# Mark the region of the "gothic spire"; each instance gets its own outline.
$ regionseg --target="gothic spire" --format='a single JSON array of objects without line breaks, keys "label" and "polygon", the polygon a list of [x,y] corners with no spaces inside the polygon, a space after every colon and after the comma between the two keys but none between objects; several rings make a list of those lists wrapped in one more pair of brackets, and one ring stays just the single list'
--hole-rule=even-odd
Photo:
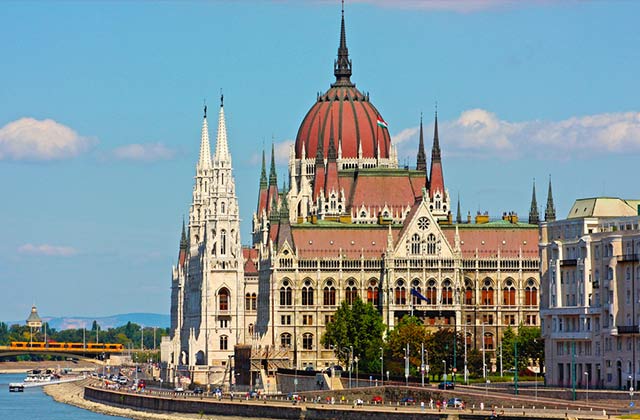
[{"label": "gothic spire", "polygon": [[442,160],[441,159],[441,152],[439,144],[438,123],[437,109],[436,107],[435,115],[434,136],[433,140],[432,155],[432,162],[437,160],[438,161]]},{"label": "gothic spire", "polygon": [[226,124],[225,119],[224,112],[223,99],[223,95],[221,95],[220,102],[219,118],[218,125],[218,129],[214,159],[215,163],[226,162],[230,162],[231,158],[229,152],[227,138]]},{"label": "gothic spire", "polygon": [[271,161],[270,168],[269,185],[272,186],[277,186],[277,178],[275,162],[275,151],[273,142],[272,141]]},{"label": "gothic spire", "polygon": [[528,223],[533,224],[539,224],[540,220],[539,217],[536,195],[535,183],[535,179],[534,178],[533,185],[532,196],[530,209]]},{"label": "gothic spire", "polygon": [[331,113],[331,121],[330,134],[328,150],[327,155],[327,160],[330,161],[335,161],[337,157],[337,154],[335,146],[334,133],[333,117],[333,113]]},{"label": "gothic spire", "polygon": [[344,0],[342,3],[342,11],[341,26],[340,41],[338,50],[337,59],[334,63],[334,74],[336,78],[336,82],[332,86],[355,86],[350,79],[352,72],[352,64],[348,54],[348,50],[346,42],[346,35],[344,15]]},{"label": "gothic spire", "polygon": [[545,221],[550,222],[551,222],[556,220],[555,208],[552,193],[551,177],[550,179],[549,177],[548,195],[546,208],[545,213]]},{"label": "gothic spire", "polygon": [[438,129],[437,112],[436,108],[435,118],[434,133],[430,173],[428,177],[430,197],[433,198],[438,190],[442,195],[440,196],[444,197],[445,190],[440,148],[439,143]]},{"label": "gothic spire", "polygon": [[462,223],[462,219],[460,205],[460,197],[458,193],[457,211],[456,218],[456,222],[457,224],[461,224]]},{"label": "gothic spire", "polygon": [[266,166],[265,161],[265,152],[263,147],[262,156],[262,165],[261,169],[260,186],[261,189],[267,187]]},{"label": "gothic spire", "polygon": [[423,129],[422,114],[421,112],[420,121],[420,129],[419,144],[417,156],[417,161],[416,170],[422,171],[426,171],[427,167],[426,160],[426,156],[424,146]]},{"label": "gothic spire", "polygon": [[201,134],[201,141],[199,158],[197,168],[200,169],[209,169],[211,166],[211,155],[209,137],[207,119],[206,112],[207,114],[207,108],[205,104],[204,109],[204,114],[202,127]]},{"label": "gothic spire", "polygon": [[319,137],[316,154],[316,165],[320,165],[324,166],[324,160],[323,141],[323,137]]},{"label": "gothic spire", "polygon": [[180,249],[182,250],[186,250],[188,246],[187,238],[186,233],[184,218],[183,219],[182,226],[182,230],[180,244]]}]

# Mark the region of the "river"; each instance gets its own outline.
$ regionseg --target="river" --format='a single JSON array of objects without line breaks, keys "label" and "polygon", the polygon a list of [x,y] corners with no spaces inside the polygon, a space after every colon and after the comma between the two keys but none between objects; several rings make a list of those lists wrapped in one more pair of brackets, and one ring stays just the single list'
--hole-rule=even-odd
[{"label": "river", "polygon": [[8,384],[11,382],[21,382],[26,375],[24,374],[0,374],[0,419],[5,420],[20,420],[24,419],[35,420],[111,420],[123,417],[117,417],[94,413],[80,408],[57,402],[43,392],[42,387],[28,388],[22,393],[8,392]]}]

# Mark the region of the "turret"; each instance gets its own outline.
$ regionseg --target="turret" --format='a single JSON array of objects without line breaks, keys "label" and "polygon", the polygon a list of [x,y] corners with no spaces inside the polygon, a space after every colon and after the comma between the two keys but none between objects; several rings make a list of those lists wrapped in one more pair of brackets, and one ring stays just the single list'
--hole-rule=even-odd
[{"label": "turret", "polygon": [[[420,120],[420,124],[419,145],[417,155],[417,159],[416,170],[426,172],[427,168],[426,157],[424,145],[423,130],[423,126],[422,115],[421,113]],[[427,181],[425,185],[428,185],[428,178]]]},{"label": "turret", "polygon": [[262,155],[262,161],[261,174],[259,188],[259,192],[257,212],[257,217],[261,218],[262,213],[267,209],[268,197],[268,186],[266,172],[265,153],[263,148]]},{"label": "turret", "polygon": [[539,224],[540,221],[538,209],[536,197],[535,180],[535,178],[533,182],[532,196],[530,210],[529,214],[528,223],[533,224]]},{"label": "turret", "polygon": [[277,203],[275,208],[277,209],[278,197],[278,193],[277,176],[275,162],[275,150],[274,145],[272,142],[271,158],[270,171],[268,187],[268,198],[267,203],[268,207],[267,212],[270,215],[274,208],[273,203]]},{"label": "turret", "polygon": [[554,203],[552,194],[552,190],[551,179],[549,178],[548,194],[547,203],[545,211],[545,221],[550,222],[554,221],[556,220],[556,216]]},{"label": "turret", "polygon": [[335,145],[333,123],[333,113],[331,116],[331,126],[330,133],[329,146],[327,156],[327,160],[325,184],[324,189],[325,193],[325,197],[329,197],[331,191],[339,192],[339,185],[337,163],[337,155]]},{"label": "turret", "polygon": [[445,191],[444,187],[444,183],[442,166],[441,161],[441,152],[439,144],[438,125],[437,112],[436,110],[435,117],[434,133],[431,162],[431,167],[429,179],[430,182],[429,187],[430,196],[433,198],[437,191],[440,191],[442,197]]}]

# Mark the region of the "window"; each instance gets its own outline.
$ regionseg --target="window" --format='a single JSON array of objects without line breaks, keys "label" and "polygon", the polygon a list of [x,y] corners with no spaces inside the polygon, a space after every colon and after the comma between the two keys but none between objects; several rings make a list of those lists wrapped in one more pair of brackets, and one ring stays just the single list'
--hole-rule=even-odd
[{"label": "window", "polygon": [[525,306],[535,306],[538,304],[537,301],[537,296],[538,294],[534,279],[529,279],[525,288]]},{"label": "window", "polygon": [[483,286],[482,291],[482,304],[485,305],[490,305],[490,306],[494,305],[494,291],[493,289],[491,280],[487,279],[486,279]]},{"label": "window", "polygon": [[380,304],[380,300],[379,289],[377,286],[377,281],[375,280],[370,280],[368,289],[367,290],[367,301],[375,306],[379,306]]},{"label": "window", "polygon": [[426,253],[432,255],[436,254],[436,239],[435,235],[432,233],[427,236]]},{"label": "window", "polygon": [[358,296],[357,287],[356,289],[355,281],[353,280],[349,280],[345,291],[346,293],[345,295],[347,304],[352,305]]},{"label": "window", "polygon": [[312,325],[313,323],[313,315],[303,315],[303,325]]},{"label": "window", "polygon": [[508,325],[515,325],[515,315],[505,315],[505,324]]},{"label": "window", "polygon": [[489,325],[493,325],[493,323],[494,319],[493,314],[483,314],[482,316],[482,320],[483,324]]},{"label": "window", "polygon": [[220,350],[227,350],[228,348],[228,337],[225,335],[221,336],[220,337]]},{"label": "window", "polygon": [[306,280],[302,289],[302,305],[305,306],[312,306],[314,303],[314,290],[313,288],[310,280]]},{"label": "window", "polygon": [[334,315],[325,315],[325,325],[327,325],[332,322],[334,321]]},{"label": "window", "polygon": [[291,334],[289,333],[282,333],[280,339],[280,343],[282,347],[290,347],[291,345]]},{"label": "window", "polygon": [[508,306],[516,306],[516,290],[511,279],[507,280],[503,289],[503,305]]},{"label": "window", "polygon": [[249,324],[248,329],[249,336],[253,336],[255,331],[254,332],[255,328],[254,330],[254,324]]},{"label": "window", "polygon": [[323,290],[323,305],[330,306],[332,306],[336,304],[336,290],[334,286],[333,288],[333,282],[329,280]]},{"label": "window", "polygon": [[310,333],[305,333],[303,336],[303,349],[306,350],[312,350],[313,348],[313,335]]},{"label": "window", "polygon": [[220,319],[219,322],[220,328],[227,328],[228,326],[228,319]]},{"label": "window", "polygon": [[465,279],[465,295],[464,300],[466,305],[471,305],[475,304],[475,292],[473,286],[473,282],[469,279]]},{"label": "window", "polygon": [[451,282],[449,279],[445,279],[443,283],[442,292],[442,304],[446,304],[450,305],[453,304],[453,291]]},{"label": "window", "polygon": [[493,350],[494,348],[494,338],[492,334],[490,333],[485,333],[484,338],[484,348],[487,350]]},{"label": "window", "polygon": [[287,280],[283,281],[283,285],[280,289],[280,305],[283,306],[291,306],[292,304],[292,290]]},{"label": "window", "polygon": [[396,305],[406,305],[406,290],[404,286],[404,281],[402,280],[398,280],[394,291],[395,297],[394,301]]},{"label": "window", "polygon": [[417,233],[413,235],[412,235],[411,239],[410,252],[413,255],[419,255],[421,252],[421,242],[420,237]]},{"label": "window", "polygon": [[229,300],[230,302],[229,295],[229,290],[225,288],[224,288],[219,291],[219,310],[222,311],[228,311],[229,309]]},{"label": "window", "polygon": [[427,303],[430,304],[436,304],[437,300],[437,294],[436,281],[432,279],[431,278],[428,282],[425,296],[427,299]]},{"label": "window", "polygon": [[291,325],[291,315],[281,315],[281,324],[284,325]]},{"label": "window", "polygon": [[221,230],[220,239],[220,255],[226,255],[226,230],[222,229],[224,230]]},{"label": "window", "polygon": [[[412,284],[412,289],[416,291],[417,293],[422,294],[422,291],[420,286],[420,282],[418,279],[414,279],[411,284]],[[421,299],[417,296],[412,294],[411,296],[412,304],[414,305],[418,305],[423,303],[422,299]]]},{"label": "window", "polygon": [[246,293],[245,298],[245,309],[249,311],[255,311],[257,308],[257,297],[256,293]]}]

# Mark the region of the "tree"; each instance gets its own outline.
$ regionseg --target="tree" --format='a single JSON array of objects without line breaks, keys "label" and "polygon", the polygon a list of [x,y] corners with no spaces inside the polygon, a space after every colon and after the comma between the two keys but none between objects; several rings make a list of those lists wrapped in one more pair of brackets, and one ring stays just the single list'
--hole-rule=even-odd
[{"label": "tree", "polygon": [[539,363],[541,367],[544,363],[544,341],[539,327],[526,327],[521,325],[518,330],[517,335],[510,327],[504,331],[502,341],[503,359],[503,363],[510,368],[515,366],[515,352],[517,343],[518,363],[518,372],[530,365]]},{"label": "tree", "polygon": [[344,300],[339,309],[335,312],[333,321],[328,323],[321,342],[326,348],[333,347],[336,352],[338,359],[342,364],[347,365],[350,354],[350,348],[354,349],[352,356],[357,356],[359,360],[359,370],[363,372],[376,372],[380,370],[379,350],[383,345],[382,339],[385,327],[381,316],[371,303],[365,303],[358,297],[351,306]]},{"label": "tree", "polygon": [[409,360],[410,374],[413,375],[419,374],[422,360],[421,352],[423,344],[428,353],[429,344],[431,339],[430,335],[427,331],[419,318],[411,316],[404,316],[399,323],[389,334],[388,338],[386,356],[388,370],[395,375],[403,375],[405,371],[405,367],[404,360],[407,344],[409,345]]}]

